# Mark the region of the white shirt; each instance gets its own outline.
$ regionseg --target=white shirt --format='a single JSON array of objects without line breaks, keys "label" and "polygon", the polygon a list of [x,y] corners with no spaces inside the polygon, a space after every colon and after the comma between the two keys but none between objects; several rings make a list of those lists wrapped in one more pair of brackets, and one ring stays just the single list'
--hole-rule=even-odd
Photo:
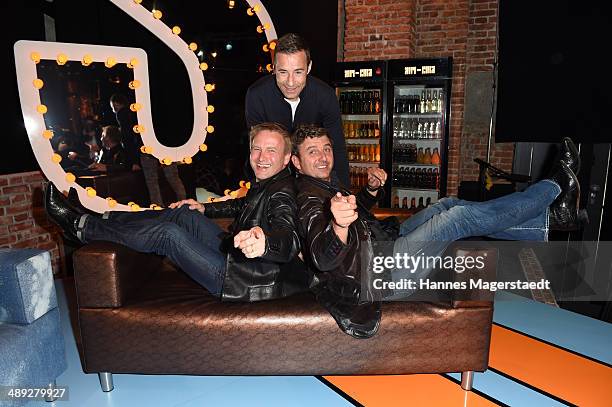
[{"label": "white shirt", "polygon": [[283,98],[290,104],[292,111],[292,122],[294,121],[295,113],[296,110],[298,105],[299,105],[300,101],[299,97],[296,99],[298,100],[292,101],[286,98]]}]

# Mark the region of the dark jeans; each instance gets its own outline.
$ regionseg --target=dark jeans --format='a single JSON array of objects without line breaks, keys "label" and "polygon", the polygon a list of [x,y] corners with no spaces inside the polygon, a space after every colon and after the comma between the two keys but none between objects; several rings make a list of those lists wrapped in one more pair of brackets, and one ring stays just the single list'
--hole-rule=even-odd
[{"label": "dark jeans", "polygon": [[166,209],[158,211],[149,210],[140,212],[111,212],[107,220],[92,216],[87,217],[82,233],[84,241],[102,240],[118,243],[140,252],[157,254],[167,256],[187,274],[214,295],[220,295],[222,288],[225,272],[226,255],[220,251],[222,230],[219,226],[196,210],[190,210],[187,205],[177,209]]}]

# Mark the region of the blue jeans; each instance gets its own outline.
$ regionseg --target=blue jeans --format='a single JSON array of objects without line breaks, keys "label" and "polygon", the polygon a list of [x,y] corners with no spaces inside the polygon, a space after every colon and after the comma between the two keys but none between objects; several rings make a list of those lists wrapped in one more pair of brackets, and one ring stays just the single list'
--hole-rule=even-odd
[{"label": "blue jeans", "polygon": [[[485,236],[499,239],[512,240],[546,241],[548,237],[548,209],[562,189],[552,180],[543,180],[530,186],[524,192],[518,192],[492,200],[483,202],[473,202],[450,198],[444,198],[414,215],[400,225],[400,237],[394,242],[394,253],[403,255],[405,253],[411,256],[441,256],[452,241],[473,236]],[[417,276],[426,274],[430,270],[419,270]]]},{"label": "blue jeans", "polygon": [[220,251],[222,229],[201,213],[184,206],[178,209],[167,209],[159,211],[125,212],[111,212],[107,220],[88,215],[82,231],[83,241],[104,240],[121,244],[143,253],[154,253],[168,257],[188,275],[214,295],[220,295],[222,288],[225,272],[226,255]]},{"label": "blue jeans", "polygon": [[[449,245],[456,240],[472,236],[485,236],[498,239],[544,241],[548,240],[548,208],[562,191],[558,184],[550,180],[543,180],[530,186],[524,192],[518,192],[485,202],[473,202],[452,198],[444,198],[414,215],[400,225],[400,236],[395,242],[393,247],[394,255],[423,256],[441,256]],[[432,269],[420,268],[411,272],[406,269],[395,270],[392,277],[396,282],[403,278],[416,280],[427,276]],[[413,290],[403,290],[393,299],[400,299],[409,296]]]}]

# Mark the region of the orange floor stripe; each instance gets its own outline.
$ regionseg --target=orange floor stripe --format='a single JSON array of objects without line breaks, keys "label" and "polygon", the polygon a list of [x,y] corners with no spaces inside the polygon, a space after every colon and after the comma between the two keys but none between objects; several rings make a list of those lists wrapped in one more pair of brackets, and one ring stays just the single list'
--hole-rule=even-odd
[{"label": "orange floor stripe", "polygon": [[494,368],[504,373],[569,402],[582,406],[610,406],[612,402],[612,368],[603,365],[504,328],[493,324],[489,365]]},{"label": "orange floor stripe", "polygon": [[420,406],[434,407],[439,406],[449,407],[462,406],[495,406],[496,404],[472,392],[466,392],[457,384],[437,374],[422,374],[418,375],[372,376],[325,376],[324,378],[333,384],[355,400],[367,407]]}]

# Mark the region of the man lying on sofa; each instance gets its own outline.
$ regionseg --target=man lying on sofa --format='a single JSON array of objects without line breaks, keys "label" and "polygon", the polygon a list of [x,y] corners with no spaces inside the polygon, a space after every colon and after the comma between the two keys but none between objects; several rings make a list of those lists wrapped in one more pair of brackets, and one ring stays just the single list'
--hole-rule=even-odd
[{"label": "man lying on sofa", "polygon": [[[298,224],[305,260],[310,268],[319,271],[312,286],[318,300],[331,314],[344,332],[358,338],[366,338],[375,334],[381,320],[380,304],[368,283],[361,286],[362,272],[367,271],[372,255],[372,240],[388,240],[394,243],[394,252],[414,256],[421,253],[434,256],[441,255],[452,241],[472,236],[488,236],[510,240],[546,241],[549,229],[572,230],[578,227],[578,202],[580,191],[575,173],[579,170],[580,161],[577,149],[568,137],[563,140],[560,158],[554,167],[550,177],[530,186],[526,190],[485,202],[460,201],[455,198],[445,198],[405,221],[400,228],[399,237],[383,233],[369,213],[386,179],[384,169],[368,168],[368,185],[355,196],[345,189],[332,183],[330,176],[334,158],[331,142],[325,129],[312,126],[303,126],[295,131],[292,138],[293,152],[292,161],[299,173],[297,181]],[[368,287],[367,293],[362,291],[362,287]]]},{"label": "man lying on sofa", "polygon": [[[292,149],[290,136],[285,129],[275,123],[261,123],[250,130],[250,164],[257,179],[244,198],[201,204],[191,199],[178,202],[161,211],[123,212],[111,212],[101,217],[66,199],[51,182],[45,192],[45,207],[50,218],[61,227],[68,238],[84,243],[99,240],[115,242],[139,251],[167,256],[187,274],[214,295],[229,301],[257,301],[283,297],[308,289],[304,263],[297,257],[300,247],[295,222],[296,208],[294,178],[287,169]],[[230,236],[209,218],[235,217]]]}]

